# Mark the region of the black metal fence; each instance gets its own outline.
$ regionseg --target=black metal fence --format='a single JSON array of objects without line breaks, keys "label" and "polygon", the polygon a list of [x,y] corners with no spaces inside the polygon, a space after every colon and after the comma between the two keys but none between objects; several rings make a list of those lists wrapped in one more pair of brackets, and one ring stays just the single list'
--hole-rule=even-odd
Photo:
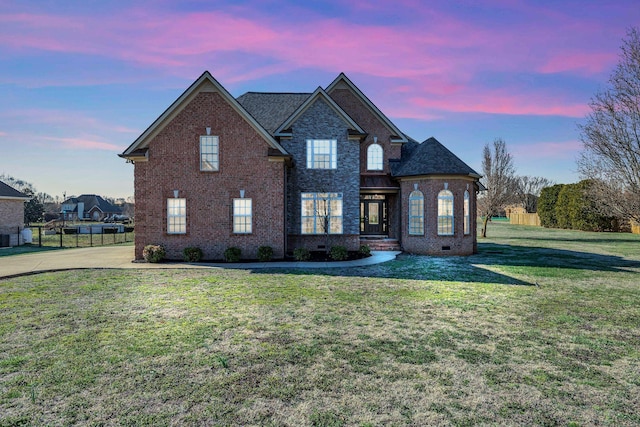
[{"label": "black metal fence", "polygon": [[26,236],[24,231],[20,233],[20,244],[30,243],[33,245],[41,247],[88,247],[119,244],[134,241],[135,235],[133,226],[118,224],[90,224],[88,225],[81,225],[61,226],[50,228],[39,226],[25,227],[31,230],[31,242],[28,242],[28,231]]}]

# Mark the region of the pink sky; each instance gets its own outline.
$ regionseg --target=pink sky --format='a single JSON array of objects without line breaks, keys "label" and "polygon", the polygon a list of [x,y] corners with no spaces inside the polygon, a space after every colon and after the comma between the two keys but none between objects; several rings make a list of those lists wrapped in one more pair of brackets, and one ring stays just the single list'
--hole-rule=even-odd
[{"label": "pink sky", "polygon": [[[257,2],[191,2],[145,1],[132,4],[118,1],[60,6],[45,1],[9,1],[0,3],[0,86],[5,93],[0,105],[0,143],[5,152],[16,153],[28,146],[47,151],[41,155],[48,160],[74,149],[73,164],[62,159],[66,172],[49,177],[51,167],[23,166],[1,162],[0,171],[34,183],[39,190],[57,194],[91,192],[124,197],[132,193],[132,168],[116,157],[206,68],[236,97],[245,91],[312,91],[318,86],[326,86],[339,72],[344,72],[401,128],[418,141],[434,135],[471,166],[479,170],[481,145],[503,136],[524,170],[529,169],[521,147],[535,147],[538,157],[579,152],[577,123],[589,112],[588,100],[603,87],[617,60],[620,43],[628,27],[640,25],[640,9],[635,1],[618,1],[606,4],[598,1],[542,1],[428,2],[407,0],[390,2],[334,1],[305,3],[281,1]],[[110,179],[74,181],[68,169],[84,170],[88,177],[94,173],[87,164],[104,156],[102,175]],[[577,181],[569,163],[542,172],[557,181]]]}]

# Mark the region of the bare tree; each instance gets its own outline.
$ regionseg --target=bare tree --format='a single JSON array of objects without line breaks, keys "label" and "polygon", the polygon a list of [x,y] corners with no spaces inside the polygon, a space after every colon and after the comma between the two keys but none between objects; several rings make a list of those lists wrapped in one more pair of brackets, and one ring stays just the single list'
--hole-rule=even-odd
[{"label": "bare tree", "polygon": [[609,79],[609,86],[603,91],[596,94],[590,102],[592,112],[587,116],[585,125],[580,126],[581,138],[584,148],[578,160],[578,171],[583,179],[593,180],[592,195],[602,212],[608,215],[640,222],[640,34],[638,29],[630,29],[622,45],[620,60]]},{"label": "bare tree", "polygon": [[480,214],[483,218],[483,223],[481,236],[486,238],[487,232],[487,226],[492,216],[496,215],[500,209],[502,209],[514,200],[517,187],[517,183],[512,156],[507,150],[505,141],[500,138],[494,139],[493,146],[488,143],[484,145],[482,164],[483,176],[481,180],[482,184],[488,189],[479,195],[478,204]]},{"label": "bare tree", "polygon": [[537,203],[541,190],[546,187],[554,185],[554,182],[544,177],[520,176],[517,179],[517,186],[516,199],[528,213],[537,212]]}]

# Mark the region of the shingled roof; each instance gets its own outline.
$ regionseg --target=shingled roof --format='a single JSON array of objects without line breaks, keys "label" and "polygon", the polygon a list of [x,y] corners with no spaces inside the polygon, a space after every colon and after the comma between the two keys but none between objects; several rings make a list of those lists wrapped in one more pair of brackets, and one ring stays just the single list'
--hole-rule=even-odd
[{"label": "shingled roof", "polygon": [[27,195],[0,181],[0,198],[13,199],[30,199],[30,196]]},{"label": "shingled roof", "polygon": [[265,128],[269,133],[273,135],[276,129],[290,117],[309,97],[312,93],[277,93],[247,92],[236,99],[253,118]]},{"label": "shingled roof", "polygon": [[[98,195],[92,194],[84,194],[79,196],[70,198],[63,202],[63,204],[77,204],[81,202],[84,204],[84,210],[88,212],[90,210],[96,207],[103,213],[118,214],[122,213],[121,208],[113,205]],[[77,205],[74,210],[75,212],[77,209]]]},{"label": "shingled roof", "polygon": [[392,177],[398,177],[429,175],[460,175],[480,177],[478,173],[461,160],[437,140],[432,137],[419,144],[413,141],[404,144],[402,148],[402,160],[391,163]]}]

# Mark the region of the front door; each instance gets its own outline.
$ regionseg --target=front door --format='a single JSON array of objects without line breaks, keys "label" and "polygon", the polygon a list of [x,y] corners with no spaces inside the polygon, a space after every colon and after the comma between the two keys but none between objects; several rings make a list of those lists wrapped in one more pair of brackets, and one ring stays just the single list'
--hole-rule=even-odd
[{"label": "front door", "polygon": [[361,209],[361,234],[370,235],[379,235],[387,233],[386,226],[386,200],[374,200],[366,199],[361,201],[360,211]]}]

